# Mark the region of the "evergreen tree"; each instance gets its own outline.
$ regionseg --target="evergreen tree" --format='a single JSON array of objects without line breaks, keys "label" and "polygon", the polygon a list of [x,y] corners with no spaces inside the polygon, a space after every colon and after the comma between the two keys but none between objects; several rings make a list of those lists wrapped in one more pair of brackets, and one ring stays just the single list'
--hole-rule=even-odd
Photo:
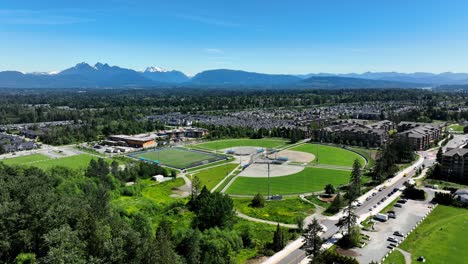
[{"label": "evergreen tree", "polygon": [[333,185],[331,184],[327,184],[324,189],[325,193],[329,196],[330,196],[336,192],[336,191]]},{"label": "evergreen tree", "polygon": [[155,263],[158,264],[177,263],[178,258],[172,244],[172,235],[170,223],[166,220],[162,220],[157,228],[154,246],[156,261]]},{"label": "evergreen tree", "polygon": [[317,263],[320,258],[320,253],[321,247],[323,243],[323,239],[320,237],[320,233],[323,232],[323,228],[317,220],[315,217],[312,222],[308,225],[304,231],[303,238],[304,236],[304,250],[306,251],[306,255],[311,259],[311,263]]},{"label": "evergreen tree", "polygon": [[361,165],[358,159],[356,159],[353,164],[353,169],[352,169],[350,181],[346,195],[346,199],[350,200],[352,202],[359,197],[360,193],[361,185],[361,176],[362,178]]},{"label": "evergreen tree", "polygon": [[285,240],[284,232],[281,228],[279,224],[278,224],[276,229],[274,233],[273,239],[272,248],[275,252],[277,252],[281,250],[285,247],[286,243],[286,238]]},{"label": "evergreen tree", "polygon": [[263,208],[265,204],[265,198],[259,193],[257,193],[254,197],[251,202],[251,207],[256,208]]},{"label": "evergreen tree", "polygon": [[442,147],[440,148],[439,149],[436,155],[436,160],[440,165],[442,162],[443,152]]}]

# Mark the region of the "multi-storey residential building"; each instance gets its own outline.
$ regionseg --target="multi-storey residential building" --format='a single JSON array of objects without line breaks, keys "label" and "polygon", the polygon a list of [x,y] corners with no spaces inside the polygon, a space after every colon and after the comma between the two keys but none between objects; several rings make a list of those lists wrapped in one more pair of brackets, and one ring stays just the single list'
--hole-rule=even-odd
[{"label": "multi-storey residential building", "polygon": [[388,131],[394,128],[393,122],[386,120],[370,124],[368,120],[352,120],[338,120],[331,125],[322,129],[318,132],[319,140],[327,142],[331,142],[345,144],[357,144],[365,146],[380,146],[386,143],[389,139],[389,135]]},{"label": "multi-storey residential building", "polygon": [[407,122],[400,122],[397,127],[398,132],[399,136],[407,137],[411,145],[414,150],[422,150],[427,149],[433,144],[437,142],[440,138],[442,134],[442,126],[438,124],[429,123]]},{"label": "multi-storey residential building", "polygon": [[468,180],[468,149],[464,148],[455,148],[443,154],[442,161],[442,174],[446,176],[449,179],[454,177],[463,180]]}]

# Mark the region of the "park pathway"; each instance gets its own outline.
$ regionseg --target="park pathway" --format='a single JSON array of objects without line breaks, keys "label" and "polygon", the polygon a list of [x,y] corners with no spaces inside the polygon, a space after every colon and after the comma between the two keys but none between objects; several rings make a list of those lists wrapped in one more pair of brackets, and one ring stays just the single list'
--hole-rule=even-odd
[{"label": "park pathway", "polygon": [[411,255],[412,254],[399,248],[397,248],[395,249],[402,253],[405,259],[405,263],[407,264],[411,264],[412,262]]},{"label": "park pathway", "polygon": [[251,217],[240,212],[236,210],[236,215],[241,218],[251,221],[255,222],[268,224],[273,225],[278,225],[278,224],[283,227],[289,228],[293,229],[298,227],[297,226],[296,224],[290,224],[280,223],[272,221],[265,220]]}]

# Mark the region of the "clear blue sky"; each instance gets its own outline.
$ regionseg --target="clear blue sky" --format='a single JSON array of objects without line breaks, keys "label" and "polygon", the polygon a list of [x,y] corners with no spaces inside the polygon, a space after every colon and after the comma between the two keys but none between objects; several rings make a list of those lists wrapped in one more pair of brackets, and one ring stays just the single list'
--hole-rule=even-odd
[{"label": "clear blue sky", "polygon": [[130,0],[40,0],[0,0],[0,70],[43,71],[61,70],[83,61],[93,64],[98,61],[135,69],[143,69],[148,66],[157,66],[169,69],[178,69],[190,74],[209,69],[225,68],[272,73],[290,73],[331,72],[335,73],[377,71],[394,71],[411,72],[418,71],[441,72],[447,71],[468,72],[468,1],[440,0],[324,0],[290,1],[220,0],[212,1],[178,0],[152,1]]}]

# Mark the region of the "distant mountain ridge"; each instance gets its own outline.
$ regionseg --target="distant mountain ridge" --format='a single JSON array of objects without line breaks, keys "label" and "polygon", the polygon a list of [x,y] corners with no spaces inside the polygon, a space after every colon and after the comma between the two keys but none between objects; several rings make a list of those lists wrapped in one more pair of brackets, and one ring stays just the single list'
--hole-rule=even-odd
[{"label": "distant mountain ridge", "polygon": [[361,74],[355,73],[342,74],[322,73],[314,73],[302,75],[297,76],[304,79],[311,77],[318,76],[324,76],[347,77],[375,80],[395,81],[399,82],[420,83],[424,83],[432,85],[455,84],[468,84],[468,73],[457,73],[447,72],[438,74],[423,72],[408,73],[390,72],[366,72]]},{"label": "distant mountain ridge", "polygon": [[24,73],[17,71],[6,71],[0,72],[0,87],[9,88],[94,88],[117,87],[148,87],[187,86],[228,87],[242,86],[280,88],[312,88],[329,89],[378,88],[417,88],[444,85],[459,85],[468,84],[468,73],[453,73],[449,72],[440,74],[422,73],[375,72],[340,74],[320,73],[301,75],[275,74],[268,74],[226,69],[218,69],[203,71],[190,78],[182,72],[175,70],[166,70],[162,68],[153,66],[148,67],[143,71],[111,66],[106,63],[97,63],[93,66],[87,63],[83,62],[59,72],[46,73],[42,72]]}]

